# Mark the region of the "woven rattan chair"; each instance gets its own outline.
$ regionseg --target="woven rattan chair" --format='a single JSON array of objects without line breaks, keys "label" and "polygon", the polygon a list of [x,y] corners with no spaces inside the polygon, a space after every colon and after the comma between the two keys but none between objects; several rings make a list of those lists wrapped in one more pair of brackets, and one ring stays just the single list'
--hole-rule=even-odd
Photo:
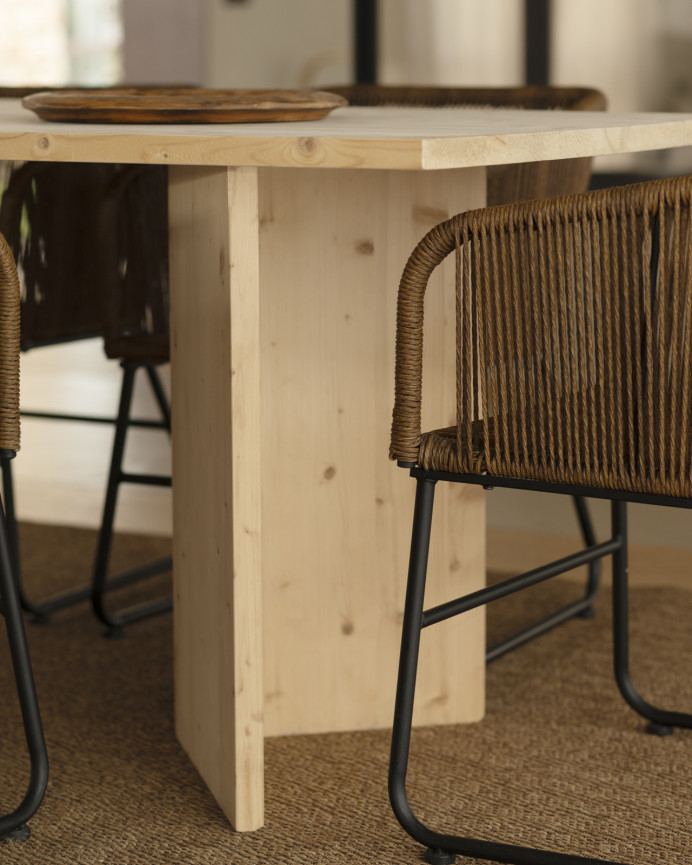
[{"label": "woven rattan chair", "polygon": [[[658,734],[692,726],[692,715],[660,709],[643,700],[631,682],[628,660],[628,613],[626,501],[690,508],[692,502],[692,177],[683,177],[556,199],[468,212],[440,224],[425,236],[406,265],[399,289],[396,361],[396,389],[390,456],[412,472],[417,487],[389,777],[390,801],[405,831],[428,848],[427,862],[452,862],[455,853],[503,862],[548,865],[593,865],[602,861],[441,833],[427,828],[411,811],[405,789],[420,630],[601,557],[613,556],[614,676],[625,700]],[[571,556],[458,599],[424,610],[427,556],[436,484],[445,482],[516,488],[611,500],[612,537]],[[454,427],[421,433],[421,389],[424,297],[431,273],[448,255],[455,258],[457,313],[457,421]]]},{"label": "woven rattan chair", "polygon": [[[531,110],[605,110],[607,103],[604,93],[592,88],[533,86],[496,88],[482,87],[469,88],[394,86],[370,84],[356,84],[327,88],[349,99],[350,104],[356,106],[412,106],[436,107],[457,106],[507,108]],[[588,189],[592,172],[592,159],[588,157],[492,166],[487,167],[487,204],[491,206],[582,192]],[[491,661],[575,616],[587,618],[593,615],[593,602],[597,594],[600,580],[600,562],[590,563],[583,596],[561,607],[546,617],[487,648],[486,659]],[[585,498],[577,496],[573,501],[580,531],[585,544],[594,543],[594,532]]]},{"label": "woven rattan chair", "polygon": [[[0,816],[0,838],[11,836],[16,839],[28,838],[28,829],[25,825],[39,807],[46,789],[48,773],[48,761],[23,621],[20,602],[10,549],[4,511],[0,507],[0,600],[7,633],[30,760],[30,774],[27,790],[19,806],[10,813]],[[20,327],[19,282],[11,251],[4,238],[0,235],[0,461],[5,462],[14,457],[19,447],[19,337]]]},{"label": "woven rattan chair", "polygon": [[[23,282],[21,348],[25,350],[75,339],[102,336],[107,356],[120,361],[124,371],[117,417],[83,416],[36,411],[24,413],[28,416],[115,424],[115,437],[91,584],[41,602],[31,602],[22,594],[23,606],[39,620],[46,620],[53,612],[90,598],[95,612],[113,633],[126,623],[171,608],[170,598],[156,600],[121,615],[107,610],[105,593],[171,567],[169,557],[108,579],[108,568],[118,487],[123,483],[170,485],[170,477],[125,473],[122,463],[127,429],[132,426],[154,427],[170,432],[170,410],[156,368],[168,360],[168,272],[166,167],[157,167],[77,164],[32,163],[14,166],[0,204],[0,230],[5,234],[20,268]],[[162,419],[148,422],[130,417],[134,377],[138,369],[145,369]],[[12,476],[8,465],[3,472],[3,485],[16,566],[20,561],[14,514]]]}]

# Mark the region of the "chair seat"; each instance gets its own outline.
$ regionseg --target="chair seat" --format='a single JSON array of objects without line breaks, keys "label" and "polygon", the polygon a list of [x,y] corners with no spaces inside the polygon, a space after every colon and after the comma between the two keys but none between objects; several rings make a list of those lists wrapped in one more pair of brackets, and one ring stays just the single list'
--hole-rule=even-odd
[{"label": "chair seat", "polygon": [[[459,473],[463,473],[459,457],[457,441],[457,426],[452,426],[427,432],[421,435],[420,448],[418,462],[419,467],[427,470]],[[472,469],[473,473],[484,474],[488,471],[482,448],[482,438],[473,449],[474,464]]]},{"label": "chair seat", "polygon": [[133,363],[148,364],[168,363],[170,356],[169,338],[167,334],[134,333],[110,336],[104,340],[104,347],[106,356],[112,359],[117,359]]},{"label": "chair seat", "polygon": [[[616,490],[634,494],[657,495],[688,499],[692,497],[692,465],[670,460],[653,466],[650,458],[624,452],[620,460],[608,459],[599,466],[592,458],[580,464],[565,454],[562,460],[553,452],[550,465],[536,455],[541,446],[529,447],[522,453],[514,452],[508,455],[513,464],[509,470],[503,466],[495,448],[495,435],[493,419],[488,423],[480,420],[473,423],[471,448],[462,443],[463,457],[459,454],[456,426],[429,431],[421,435],[417,464],[421,469],[459,474],[474,474],[542,482],[591,487],[595,489]],[[687,452],[692,451],[692,442],[688,441]]]}]

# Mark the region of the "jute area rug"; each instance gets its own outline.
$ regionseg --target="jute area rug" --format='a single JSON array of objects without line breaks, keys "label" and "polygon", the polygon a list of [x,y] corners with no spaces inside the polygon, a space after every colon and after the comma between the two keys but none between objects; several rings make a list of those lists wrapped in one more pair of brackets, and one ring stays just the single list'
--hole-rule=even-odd
[{"label": "jute area rug", "polygon": [[[30,626],[29,633],[51,762],[50,785],[27,842],[0,842],[0,862],[27,865],[158,865],[217,865],[419,863],[421,849],[406,837],[390,813],[386,793],[389,734],[385,731],[269,739],[266,748],[266,828],[251,834],[234,834],[174,737],[170,615],[131,627],[123,639],[106,640],[85,606],[57,614],[49,625]],[[489,666],[487,718],[480,724],[415,730],[410,777],[411,801],[424,819],[444,830],[643,865],[690,862],[691,830],[692,735],[685,730],[665,739],[644,734],[642,723],[617,694],[612,677],[608,592],[602,592],[594,620],[575,620]],[[669,708],[692,711],[691,652],[692,591],[639,589],[632,594],[633,673],[644,695]],[[88,573],[95,537],[91,531],[23,525],[21,538],[27,586],[33,595],[54,591]],[[4,641],[0,650],[0,681],[5,697],[0,708],[0,809],[10,810],[22,790],[27,767]],[[574,592],[574,586],[554,582],[491,611],[489,626],[493,640]],[[121,566],[167,551],[162,540],[120,536],[116,553]]]}]

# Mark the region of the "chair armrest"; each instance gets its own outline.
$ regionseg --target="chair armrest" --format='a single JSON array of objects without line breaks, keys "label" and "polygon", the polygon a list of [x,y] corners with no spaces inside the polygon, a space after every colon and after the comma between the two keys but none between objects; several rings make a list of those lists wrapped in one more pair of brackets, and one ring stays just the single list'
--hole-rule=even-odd
[{"label": "chair armrest", "polygon": [[396,348],[395,365],[395,394],[390,451],[390,459],[412,464],[417,460],[421,431],[424,300],[428,281],[435,268],[457,245],[456,222],[452,219],[437,225],[421,240],[409,258],[400,281],[397,306]]},{"label": "chair armrest", "polygon": [[0,450],[16,452],[19,448],[20,440],[19,399],[19,352],[20,330],[20,287],[14,260],[11,250],[4,237],[0,234]]}]

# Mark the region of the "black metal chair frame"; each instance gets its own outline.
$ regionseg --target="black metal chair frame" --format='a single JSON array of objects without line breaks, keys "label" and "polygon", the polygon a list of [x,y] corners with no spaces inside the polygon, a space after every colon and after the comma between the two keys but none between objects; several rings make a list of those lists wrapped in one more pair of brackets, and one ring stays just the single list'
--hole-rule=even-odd
[{"label": "black metal chair frame", "polygon": [[[494,660],[575,617],[587,619],[594,617],[593,604],[599,591],[601,571],[599,558],[587,562],[587,576],[583,596],[559,608],[552,613],[510,636],[487,648],[486,653],[486,662],[489,663]],[[595,545],[595,535],[585,495],[574,495],[572,499],[579,525],[580,533],[586,549]]]},{"label": "black metal chair frame", "polygon": [[[102,516],[99,531],[91,584],[62,594],[39,603],[28,600],[19,577],[19,595],[23,609],[31,615],[36,623],[46,623],[53,613],[90,599],[95,615],[106,626],[108,635],[119,635],[125,625],[172,609],[172,599],[168,596],[118,612],[108,610],[106,602],[106,594],[172,568],[172,558],[169,556],[113,576],[108,575],[119,486],[124,483],[171,487],[171,477],[149,474],[135,474],[127,472],[122,468],[127,434],[130,427],[159,429],[170,434],[171,428],[170,405],[154,364],[121,362],[123,372],[117,417],[81,416],[39,412],[22,412],[23,416],[113,424],[115,433]],[[135,377],[139,368],[145,372],[161,416],[161,420],[144,420],[131,417]],[[6,461],[2,463],[3,487],[7,510],[8,533],[16,574],[21,575],[18,532],[14,506],[13,480],[10,465]]]},{"label": "black metal chair frame", "polygon": [[[46,791],[48,775],[48,758],[31,665],[19,595],[18,584],[13,568],[13,558],[10,547],[4,510],[0,505],[0,596],[5,623],[30,762],[30,774],[26,792],[20,804],[10,813],[0,816],[0,839],[26,840],[31,835],[27,822],[34,814],[40,805]],[[0,457],[3,466],[14,456],[13,452],[2,451]]]},{"label": "black metal chair frame", "polygon": [[[406,793],[406,778],[409,755],[417,667],[421,630],[573,569],[612,555],[613,575],[613,637],[615,678],[622,696],[634,711],[649,721],[648,732],[667,736],[675,727],[692,728],[692,715],[658,708],[645,701],[634,687],[629,670],[628,579],[626,503],[633,502],[692,508],[692,500],[661,496],[614,492],[595,488],[519,480],[502,477],[456,474],[425,470],[400,462],[417,482],[410,557],[389,771],[389,798],[397,819],[410,836],[426,847],[425,860],[433,865],[444,865],[455,861],[455,854],[518,865],[620,865],[615,862],[436,832],[423,824],[412,812]],[[441,481],[481,485],[487,488],[505,487],[611,500],[612,537],[600,543],[592,542],[585,549],[544,566],[426,610],[424,600],[430,534],[432,522],[435,485]]]},{"label": "black metal chair frame", "polygon": [[[134,475],[123,470],[123,458],[126,435],[130,426],[160,429],[170,434],[170,406],[156,369],[167,357],[157,340],[156,356],[132,354],[128,348],[121,363],[123,370],[119,407],[116,417],[109,417],[41,411],[21,411],[24,417],[108,424],[116,427],[103,511],[90,585],[38,602],[28,599],[22,587],[20,560],[11,465],[6,460],[2,465],[3,495],[6,509],[10,547],[18,577],[21,605],[38,622],[47,622],[52,613],[90,599],[97,618],[105,624],[110,635],[119,633],[125,624],[172,609],[171,598],[159,599],[122,612],[110,612],[106,604],[105,594],[171,568],[171,556],[108,578],[108,570],[118,489],[121,483],[171,486],[171,478],[148,474]],[[99,255],[87,256],[90,268],[98,260],[112,268],[112,273],[81,274],[79,286],[89,285],[88,305],[89,318],[71,323],[70,335],[61,340],[58,329],[50,318],[39,329],[41,336],[22,334],[22,350],[97,336],[104,337],[108,356],[109,339],[121,337],[120,326],[130,329],[132,322],[119,322],[120,311],[117,307],[119,292],[115,274],[119,266],[118,251],[111,240],[117,233],[122,198],[132,180],[138,177],[139,166],[132,166],[119,171],[107,180],[97,214],[98,229],[96,236]],[[18,216],[31,189],[33,178],[51,166],[26,164],[19,167],[13,183],[3,197],[2,213],[8,235],[19,243]],[[140,368],[145,371],[160,414],[160,420],[142,420],[131,417],[131,405],[135,373]],[[108,283],[107,290],[103,290],[105,307],[97,316],[94,310],[92,283],[97,276]],[[95,184],[96,192],[90,190],[92,204],[99,187]]]}]

